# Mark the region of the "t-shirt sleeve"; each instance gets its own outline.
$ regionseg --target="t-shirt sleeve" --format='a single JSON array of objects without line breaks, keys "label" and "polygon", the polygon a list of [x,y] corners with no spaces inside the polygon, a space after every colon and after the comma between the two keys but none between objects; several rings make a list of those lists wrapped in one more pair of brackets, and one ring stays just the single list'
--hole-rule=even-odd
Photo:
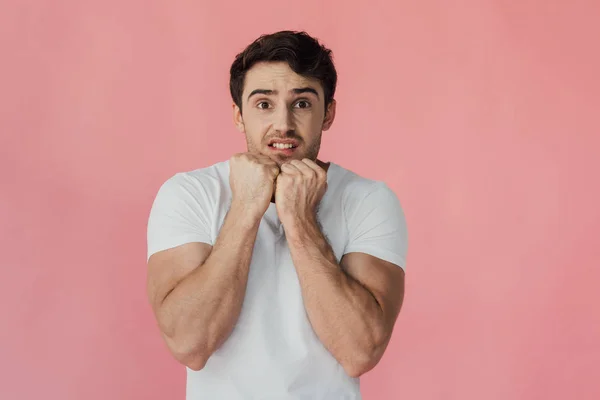
[{"label": "t-shirt sleeve", "polygon": [[349,238],[344,254],[355,252],[365,253],[397,265],[405,269],[408,241],[406,219],[400,203],[394,192],[384,182],[376,182],[370,190],[347,215],[347,222]]},{"label": "t-shirt sleeve", "polygon": [[203,242],[212,245],[210,217],[211,202],[204,186],[198,181],[183,174],[177,174],[165,182],[160,188],[153,202],[148,220],[147,233],[147,260],[154,253],[188,243],[197,242]]}]

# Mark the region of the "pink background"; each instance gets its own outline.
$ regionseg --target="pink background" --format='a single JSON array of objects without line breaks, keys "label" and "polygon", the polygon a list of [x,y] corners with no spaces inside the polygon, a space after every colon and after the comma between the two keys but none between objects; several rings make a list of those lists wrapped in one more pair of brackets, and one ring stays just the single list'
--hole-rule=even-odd
[{"label": "pink background", "polygon": [[373,1],[352,5],[346,1],[241,2],[195,1],[12,1],[0,4],[0,233],[2,273],[0,283],[0,398],[5,399],[183,399],[185,374],[163,346],[145,297],[145,231],[149,207],[160,184],[175,172],[207,166],[244,149],[244,140],[232,124],[227,72],[235,54],[259,34],[282,29],[305,29],[333,48],[339,72],[338,113],[333,129],[325,134],[322,156],[373,179],[383,179],[399,194],[407,215],[410,235],[406,302],[387,353],[378,367],[363,377],[364,399],[512,399],[600,399],[600,187],[600,109],[599,3],[595,1]]}]

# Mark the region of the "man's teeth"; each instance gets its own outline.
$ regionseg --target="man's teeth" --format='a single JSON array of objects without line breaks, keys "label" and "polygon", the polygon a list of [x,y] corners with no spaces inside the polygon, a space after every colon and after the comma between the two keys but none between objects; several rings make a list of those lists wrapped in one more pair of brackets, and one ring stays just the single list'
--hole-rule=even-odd
[{"label": "man's teeth", "polygon": [[278,149],[289,149],[295,147],[291,144],[275,143],[274,142],[272,146]]}]

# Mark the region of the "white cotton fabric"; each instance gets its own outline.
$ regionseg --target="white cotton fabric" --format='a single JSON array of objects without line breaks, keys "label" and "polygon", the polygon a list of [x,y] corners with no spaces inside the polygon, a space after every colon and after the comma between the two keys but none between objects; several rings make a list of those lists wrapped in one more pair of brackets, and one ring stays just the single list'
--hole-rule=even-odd
[{"label": "white cotton fabric", "polygon": [[[275,204],[271,204],[261,221],[253,252],[246,292],[240,316],[234,330],[224,344],[211,356],[203,369],[199,371],[187,370],[187,400],[200,400],[295,399],[318,400],[322,399],[353,400],[361,399],[358,379],[349,377],[336,359],[325,348],[313,330],[307,316],[296,271],[291,258],[283,227],[278,217]],[[385,183],[364,178],[332,162],[327,172],[328,188],[318,208],[318,219],[339,263],[344,254],[355,252],[366,253],[405,268],[405,258],[407,250],[407,230],[404,214],[397,197]],[[214,245],[231,202],[231,190],[229,184],[229,162],[225,161],[206,168],[174,175],[162,185],[154,201],[149,218],[147,235],[148,257],[157,252],[192,242],[202,242]]]}]

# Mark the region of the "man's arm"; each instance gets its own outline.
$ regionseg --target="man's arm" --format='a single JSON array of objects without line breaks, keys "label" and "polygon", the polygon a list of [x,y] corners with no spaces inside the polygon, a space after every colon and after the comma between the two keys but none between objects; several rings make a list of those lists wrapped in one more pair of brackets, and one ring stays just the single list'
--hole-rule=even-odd
[{"label": "man's arm", "polygon": [[404,216],[396,196],[384,185],[378,184],[371,187],[367,194],[359,199],[354,194],[347,203],[349,239],[340,265],[317,223],[316,208],[327,188],[327,175],[325,170],[313,161],[306,159],[283,164],[277,181],[276,202],[278,212],[285,230],[292,258],[299,278],[305,307],[314,330],[325,346],[351,376],[356,377],[371,369],[377,364],[389,342],[394,324],[401,308],[404,292],[404,262],[407,244],[407,237]]},{"label": "man's arm", "polygon": [[214,248],[204,243],[191,243],[159,252],[151,256],[148,263],[148,291],[149,299],[166,343],[176,359],[193,370],[200,370],[214,351],[220,347],[230,334],[239,316],[245,293],[250,262],[260,220],[251,216],[241,207],[232,206],[228,213],[215,243]]},{"label": "man's arm", "polygon": [[325,346],[340,363],[350,376],[357,377],[372,369],[380,360],[389,342],[394,325],[401,308],[404,292],[404,271],[399,266],[363,253],[351,253],[344,255],[339,266],[331,248],[321,231],[315,219],[303,219],[285,227],[289,248],[298,274],[306,310],[313,329]]},{"label": "man's arm", "polygon": [[274,187],[274,182],[279,171],[278,165],[267,157],[244,153],[234,155],[230,160],[229,182],[232,193],[231,205],[212,248],[210,234],[212,219],[211,205],[216,201],[209,193],[210,181],[198,183],[181,175],[163,185],[153,205],[148,226],[148,251],[150,255],[148,262],[148,296],[162,333],[169,348],[177,360],[194,370],[201,369],[215,350],[228,338],[239,316],[244,298],[253,249],[261,220],[270,203]]}]

